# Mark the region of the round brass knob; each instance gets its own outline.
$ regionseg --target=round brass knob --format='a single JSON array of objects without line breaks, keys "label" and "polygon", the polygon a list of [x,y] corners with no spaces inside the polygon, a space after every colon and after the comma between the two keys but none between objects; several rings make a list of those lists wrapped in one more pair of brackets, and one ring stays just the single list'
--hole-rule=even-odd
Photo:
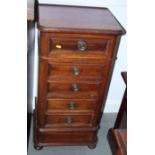
[{"label": "round brass knob", "polygon": [[74,67],[72,70],[74,75],[78,76],[80,73],[80,68]]},{"label": "round brass knob", "polygon": [[69,103],[68,106],[68,108],[72,110],[76,108],[76,104],[74,103]]},{"label": "round brass knob", "polygon": [[66,118],[66,122],[69,124],[73,123],[73,118],[69,116]]},{"label": "round brass knob", "polygon": [[72,91],[77,92],[81,89],[80,88],[77,84],[72,84],[72,88],[71,86]]},{"label": "round brass knob", "polygon": [[79,42],[78,40],[77,47],[80,51],[82,51],[86,50],[87,46],[86,42],[82,40],[80,40]]}]

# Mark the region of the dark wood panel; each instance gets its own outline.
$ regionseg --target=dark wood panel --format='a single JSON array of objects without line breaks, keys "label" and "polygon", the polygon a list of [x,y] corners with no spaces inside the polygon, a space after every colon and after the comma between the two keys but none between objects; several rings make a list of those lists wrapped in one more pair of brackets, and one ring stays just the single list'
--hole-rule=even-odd
[{"label": "dark wood panel", "polygon": [[81,99],[79,98],[84,99],[94,99],[98,98],[99,95],[98,94],[96,91],[91,91],[87,92],[77,92],[79,93],[71,92],[62,92],[64,93],[56,92],[48,93],[47,96],[47,98],[51,98],[49,99],[53,98],[68,99],[75,99],[73,98]]},{"label": "dark wood panel", "polygon": [[[111,58],[113,54],[113,50],[116,39],[116,36],[106,35],[93,35],[73,34],[69,34],[65,33],[60,35],[59,33],[49,33],[41,32],[40,34],[41,38],[40,43],[41,44],[40,51],[40,55],[41,57],[45,57],[52,58],[50,57],[57,58],[104,58]],[[81,50],[78,49],[78,45],[79,41],[84,41],[86,45],[86,49],[81,51]],[[55,42],[52,40],[53,38],[58,38],[56,39],[61,41],[57,42],[59,41]],[[61,40],[62,39],[62,35],[65,41]],[[48,44],[48,46],[44,46],[47,44]],[[71,38],[71,40],[68,39]],[[58,48],[55,47],[57,46]],[[94,41],[94,45],[93,43]]]},{"label": "dark wood panel", "polygon": [[93,53],[100,52],[106,54],[108,53],[108,50],[110,39],[95,39],[73,38],[54,38],[54,37],[50,39],[50,49],[49,53],[51,54],[56,53],[60,54],[62,53],[66,53],[71,54],[69,53],[77,54],[81,52],[87,54],[89,51],[90,53],[93,52]]},{"label": "dark wood panel", "polygon": [[77,80],[88,79],[90,80],[97,79],[101,80],[103,75],[105,71],[106,64],[97,64],[99,65],[90,64],[74,63],[76,62],[72,63],[49,63],[49,67],[48,65],[49,71],[49,78],[53,79],[57,78],[61,78],[59,79],[66,81],[67,78],[72,78],[72,80],[75,79]]},{"label": "dark wood panel", "polygon": [[69,32],[90,33],[96,33],[100,34],[102,33],[117,34],[121,34],[125,33],[125,31],[121,25],[107,8],[84,7],[73,6],[53,5],[40,5],[39,8],[39,19],[38,26],[40,30],[45,31],[64,32]]},{"label": "dark wood panel", "polygon": [[58,114],[56,113],[51,113],[47,115],[46,114],[46,118],[45,127],[61,127],[63,128],[65,126],[69,127],[76,126],[80,127],[82,126],[84,127],[88,126],[92,126],[92,121],[93,115],[87,115],[81,114],[79,113],[75,115],[74,113],[74,115],[70,113],[66,114],[63,114],[63,115],[59,113]]},{"label": "dark wood panel", "polygon": [[108,139],[112,153],[114,155],[127,155],[127,130],[125,129],[110,129],[108,133]]},{"label": "dark wood panel", "polygon": [[84,99],[86,100],[82,99],[48,99],[47,102],[47,112],[58,111],[63,111],[61,112],[66,111],[74,112],[79,111],[94,111],[95,109],[96,104],[96,100],[94,99]]},{"label": "dark wood panel", "polygon": [[64,93],[62,92],[67,93],[73,92],[75,93],[82,92],[97,91],[101,82],[96,81],[92,82],[82,81],[76,81],[76,83],[73,81],[64,81],[66,82],[62,81],[64,82],[58,81],[48,81],[48,92],[52,92],[55,93],[53,92]]},{"label": "dark wood panel", "polygon": [[108,9],[104,8],[85,7],[48,5],[40,5],[39,8],[38,22],[39,32],[39,65],[38,100],[36,105],[36,109],[34,131],[34,137],[35,147],[59,145],[89,145],[90,149],[96,147],[97,137],[97,133],[105,104],[111,77],[114,66],[121,35],[125,32],[119,23]]},{"label": "dark wood panel", "polygon": [[73,131],[67,132],[61,131],[61,132],[56,131],[54,132],[41,132],[39,135],[39,141],[41,144],[42,145],[48,146],[48,145],[52,146],[51,145],[57,146],[58,144],[59,146],[62,145],[87,145],[92,143],[94,136],[94,132],[90,131]]},{"label": "dark wood panel", "polygon": [[125,89],[121,104],[120,109],[119,109],[117,117],[115,123],[114,128],[117,129],[126,129],[127,127],[127,72],[122,72],[121,74],[124,81],[126,85],[126,89]]},{"label": "dark wood panel", "polygon": [[61,82],[53,81],[49,81],[48,86],[48,91],[47,97],[50,98],[87,98],[96,98],[98,95],[98,90],[100,86],[101,83],[99,82],[95,82],[91,83],[87,82],[76,81],[76,83],[75,83],[71,81]]}]

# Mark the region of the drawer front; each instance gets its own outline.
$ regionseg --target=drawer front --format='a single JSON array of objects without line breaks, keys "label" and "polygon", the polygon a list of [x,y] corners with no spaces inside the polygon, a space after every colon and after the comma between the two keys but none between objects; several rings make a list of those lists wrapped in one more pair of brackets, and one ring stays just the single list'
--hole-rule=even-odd
[{"label": "drawer front", "polygon": [[95,131],[53,131],[51,132],[43,132],[39,133],[39,134],[38,138],[41,143],[44,144],[44,143],[46,144],[48,143],[54,145],[77,145],[79,143],[80,145],[84,144],[85,145],[91,143],[93,143],[93,140],[95,135]]},{"label": "drawer front", "polygon": [[50,78],[61,78],[63,81],[63,78],[75,78],[92,79],[99,79],[101,80],[104,70],[105,65],[103,64],[99,65],[91,64],[86,64],[70,63],[49,63],[49,74]]},{"label": "drawer front", "polygon": [[96,106],[96,100],[94,99],[84,99],[86,100],[78,99],[67,99],[69,100],[61,99],[63,100],[59,99],[48,99],[47,102],[47,110],[48,112],[57,111],[73,111],[71,112],[76,111],[74,112],[79,111],[94,111]]},{"label": "drawer front", "polygon": [[58,93],[67,92],[72,92],[76,93],[81,92],[96,91],[97,91],[97,90],[99,86],[100,82],[93,82],[95,83],[87,82],[83,82],[79,81],[73,82],[62,82],[52,81],[48,81],[48,91],[51,92],[60,92]]},{"label": "drawer front", "polygon": [[106,35],[99,35],[101,36],[95,35],[91,35],[69,34],[65,34],[45,33],[41,33],[41,39],[40,46],[41,44],[40,51],[40,55],[41,57],[56,58],[112,58],[114,49],[115,47],[116,40],[116,36]]},{"label": "drawer front", "polygon": [[88,82],[74,81],[72,82],[68,81],[70,82],[65,81],[67,82],[48,81],[48,95],[49,99],[51,95],[52,98],[62,98],[60,97],[65,98],[93,98],[97,96],[97,92],[101,82],[92,82],[94,83]]},{"label": "drawer front", "polygon": [[68,114],[63,115],[57,114],[55,114],[50,115],[46,115],[46,121],[45,125],[46,123],[45,127],[61,127],[68,126],[66,127],[79,126],[92,126],[92,122],[93,116],[91,115],[84,115],[76,114],[78,115]]},{"label": "drawer front", "polygon": [[108,48],[109,40],[107,39],[84,39],[80,38],[82,39],[70,38],[51,38],[50,41],[50,54],[52,54],[56,52],[57,53],[65,52],[69,54],[70,53],[74,53],[85,52],[83,53],[92,52],[102,52],[106,54],[107,54],[108,50]]}]

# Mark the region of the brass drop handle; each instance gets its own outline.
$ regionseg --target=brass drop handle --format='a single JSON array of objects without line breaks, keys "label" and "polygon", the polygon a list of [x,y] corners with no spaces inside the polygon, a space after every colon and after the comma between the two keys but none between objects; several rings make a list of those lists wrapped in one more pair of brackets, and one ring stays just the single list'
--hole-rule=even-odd
[{"label": "brass drop handle", "polygon": [[82,51],[86,50],[87,46],[86,42],[82,40],[80,40],[79,42],[78,40],[77,47],[80,51]]},{"label": "brass drop handle", "polygon": [[80,68],[74,67],[72,70],[74,75],[78,76],[80,73]]},{"label": "brass drop handle", "polygon": [[76,104],[74,103],[69,103],[68,106],[68,108],[72,110],[76,108]]},{"label": "brass drop handle", "polygon": [[66,118],[66,122],[69,124],[73,123],[73,118],[69,116]]},{"label": "brass drop handle", "polygon": [[80,88],[77,84],[72,84],[72,88],[71,86],[72,91],[77,92],[81,89]]}]

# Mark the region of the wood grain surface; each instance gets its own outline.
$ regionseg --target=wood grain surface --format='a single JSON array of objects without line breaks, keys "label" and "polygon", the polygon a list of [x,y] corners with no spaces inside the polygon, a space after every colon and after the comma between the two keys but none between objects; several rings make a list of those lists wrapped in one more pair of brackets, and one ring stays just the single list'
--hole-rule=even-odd
[{"label": "wood grain surface", "polygon": [[104,107],[113,70],[119,44],[120,38],[125,31],[109,10],[105,8],[84,7],[49,5],[40,5],[39,8],[38,24],[39,32],[39,67],[38,90],[38,98],[36,104],[34,130],[34,137],[35,147],[62,145],[87,145],[91,148],[95,148],[97,141],[97,134]]},{"label": "wood grain surface", "polygon": [[39,6],[39,18],[38,25],[40,30],[57,31],[68,31],[86,33],[86,32],[93,33],[108,33],[114,33],[121,34],[126,32],[123,28],[112,14],[107,8],[84,7],[71,6],[55,5],[45,5],[45,4]]}]

